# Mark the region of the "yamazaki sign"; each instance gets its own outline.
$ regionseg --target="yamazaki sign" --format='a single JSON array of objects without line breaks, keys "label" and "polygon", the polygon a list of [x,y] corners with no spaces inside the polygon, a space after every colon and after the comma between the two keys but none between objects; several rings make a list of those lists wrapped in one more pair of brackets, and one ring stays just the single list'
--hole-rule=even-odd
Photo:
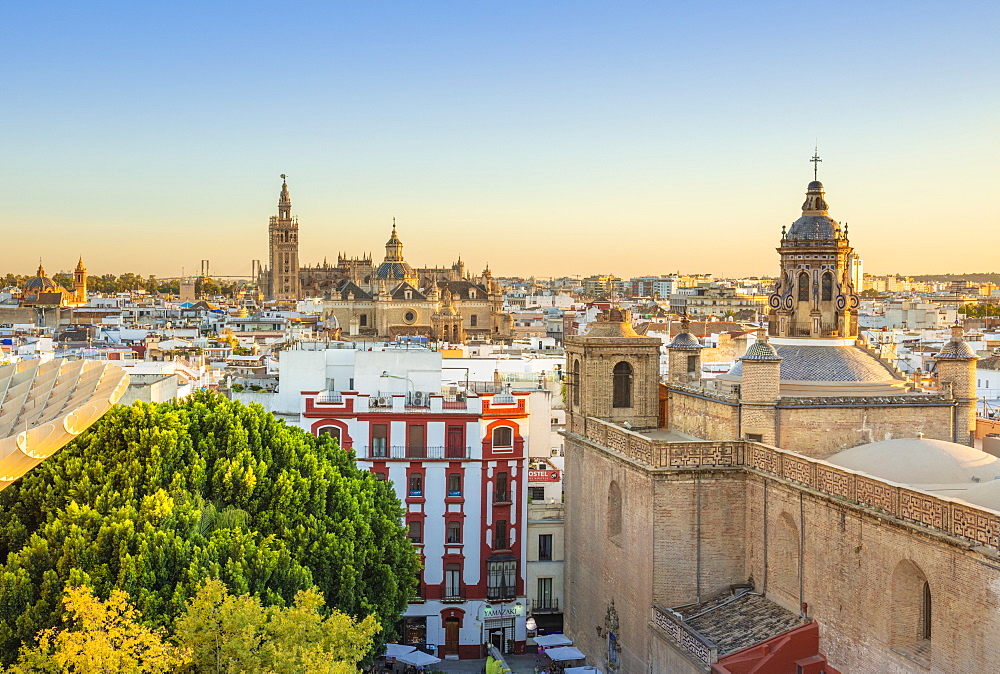
[{"label": "yamazaki sign", "polygon": [[528,470],[528,483],[560,482],[560,470]]}]

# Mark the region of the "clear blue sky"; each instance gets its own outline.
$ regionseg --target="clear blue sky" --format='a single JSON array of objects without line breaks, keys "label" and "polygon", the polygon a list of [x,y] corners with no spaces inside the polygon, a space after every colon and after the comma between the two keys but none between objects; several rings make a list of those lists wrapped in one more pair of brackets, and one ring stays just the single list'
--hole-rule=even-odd
[{"label": "clear blue sky", "polygon": [[21,2],[4,5],[2,92],[4,245],[0,249],[0,271],[32,272],[41,254],[49,271],[71,268],[82,253],[91,271],[175,275],[208,257],[218,274],[247,274],[252,258],[266,259],[266,228],[285,172],[300,220],[303,264],[371,250],[380,259],[393,215],[397,218],[407,259],[416,265],[448,264],[459,254],[476,270],[488,262],[497,274],[713,272],[722,275],[774,273],[780,227],[797,218],[817,137],[831,215],[850,224],[852,240],[870,271],[920,273],[1000,270],[995,254],[998,130],[998,2],[415,2],[225,3]]}]

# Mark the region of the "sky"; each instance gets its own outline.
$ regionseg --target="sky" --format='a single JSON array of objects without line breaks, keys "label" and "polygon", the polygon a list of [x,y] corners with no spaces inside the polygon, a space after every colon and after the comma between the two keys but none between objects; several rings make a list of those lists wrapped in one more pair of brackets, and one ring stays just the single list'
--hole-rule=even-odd
[{"label": "sky", "polygon": [[1000,2],[632,2],[437,2],[57,2],[6,3],[2,30],[0,205],[0,273],[33,273],[41,256],[49,273],[72,269],[81,254],[91,272],[174,276],[195,271],[205,258],[217,275],[248,275],[252,259],[267,260],[267,219],[276,212],[281,173],[286,174],[300,231],[302,265],[370,252],[380,261],[395,216],[407,261],[416,266],[448,265],[460,255],[472,271],[489,265],[496,276],[711,273],[721,276],[774,274],[781,227],[798,218],[817,142],[831,216],[849,225],[851,240],[869,272],[918,274],[1000,271],[993,237],[1000,222],[997,198]]}]

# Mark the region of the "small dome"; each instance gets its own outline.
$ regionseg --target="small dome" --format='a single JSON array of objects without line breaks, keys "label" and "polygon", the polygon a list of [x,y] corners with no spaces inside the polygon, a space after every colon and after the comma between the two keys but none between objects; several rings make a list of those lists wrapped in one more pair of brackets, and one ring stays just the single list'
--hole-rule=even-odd
[{"label": "small dome", "polygon": [[965,340],[957,341],[952,340],[946,343],[940,352],[933,357],[936,359],[968,359],[979,358],[969,344]]},{"label": "small dome", "polygon": [[758,340],[749,347],[741,360],[781,360],[781,357],[770,343],[762,340]]},{"label": "small dome", "polygon": [[35,277],[28,279],[23,288],[24,294],[52,293],[57,292],[68,293],[65,289],[53,280],[47,276],[43,267],[40,264]]},{"label": "small dome", "polygon": [[821,215],[802,216],[793,223],[786,236],[786,240],[825,240],[838,238],[841,232],[839,224],[829,216]]},{"label": "small dome", "polygon": [[922,438],[899,438],[854,447],[840,452],[827,459],[832,464],[902,484],[915,485],[971,483],[973,477],[983,480],[991,480],[1000,473],[1000,461],[994,456],[967,446],[945,441]]},{"label": "small dome", "polygon": [[1000,511],[1000,479],[993,479],[983,478],[983,482],[978,484],[974,484],[959,494],[955,494],[954,498],[959,498],[972,504],[995,510]]},{"label": "small dome", "polygon": [[824,188],[822,183],[818,180],[814,180],[809,183],[807,187],[807,191],[822,191]]},{"label": "small dome", "polygon": [[697,339],[688,332],[681,332],[676,335],[667,348],[704,348]]}]

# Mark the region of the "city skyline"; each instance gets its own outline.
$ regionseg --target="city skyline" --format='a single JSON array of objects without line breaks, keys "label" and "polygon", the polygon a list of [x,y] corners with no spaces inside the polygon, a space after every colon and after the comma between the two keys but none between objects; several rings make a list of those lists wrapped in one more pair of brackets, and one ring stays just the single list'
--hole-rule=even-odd
[{"label": "city skyline", "polygon": [[99,9],[59,4],[11,6],[7,89],[18,102],[5,111],[10,161],[3,168],[7,242],[0,254],[3,270],[31,274],[41,256],[48,270],[70,269],[81,254],[93,273],[190,274],[207,258],[218,275],[248,275],[251,259],[267,259],[267,219],[275,213],[281,173],[288,173],[294,212],[300,219],[302,265],[371,251],[378,260],[395,216],[409,262],[443,266],[460,255],[472,271],[489,264],[497,275],[650,274],[697,270],[723,276],[774,275],[780,230],[798,216],[817,138],[831,216],[850,225],[851,242],[871,273],[958,273],[993,270],[989,247],[968,245],[998,220],[979,206],[993,182],[992,155],[1000,137],[991,119],[1000,95],[989,83],[997,59],[988,46],[999,8],[985,2],[945,8],[931,3],[830,6],[820,14],[789,3],[688,7],[560,3],[514,8],[450,8],[444,5],[294,6],[279,14],[266,7],[187,4],[157,7],[110,3]]}]

